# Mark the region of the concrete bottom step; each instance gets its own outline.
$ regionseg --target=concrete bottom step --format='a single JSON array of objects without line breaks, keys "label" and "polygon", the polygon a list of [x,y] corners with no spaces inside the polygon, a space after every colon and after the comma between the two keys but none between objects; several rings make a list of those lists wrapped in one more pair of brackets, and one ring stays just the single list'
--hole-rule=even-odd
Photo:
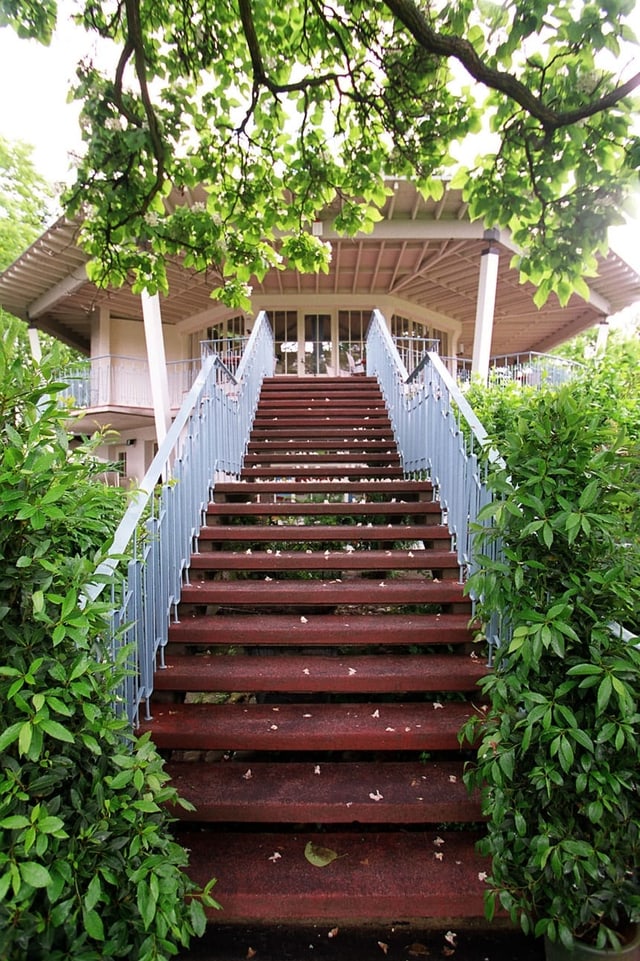
[{"label": "concrete bottom step", "polygon": [[[475,852],[476,833],[431,831],[379,832],[356,831],[305,833],[231,833],[179,827],[176,838],[191,851],[188,873],[201,886],[214,876],[218,880],[212,892],[221,905],[222,912],[211,911],[212,921],[325,921],[334,923],[363,921],[411,921],[432,918],[483,918],[484,878],[489,864]],[[334,852],[338,856],[323,868],[310,863],[305,854],[309,844]]]}]

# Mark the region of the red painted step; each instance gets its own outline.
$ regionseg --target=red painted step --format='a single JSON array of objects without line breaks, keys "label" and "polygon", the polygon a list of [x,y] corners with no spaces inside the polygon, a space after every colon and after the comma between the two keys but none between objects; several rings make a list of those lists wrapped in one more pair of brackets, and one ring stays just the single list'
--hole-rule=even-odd
[{"label": "red painted step", "polygon": [[323,647],[338,645],[345,648],[378,644],[382,646],[424,646],[467,643],[471,640],[468,614],[424,614],[420,615],[366,614],[309,614],[304,616],[273,613],[268,615],[244,614],[187,615],[169,626],[169,642],[199,646],[244,645]]},{"label": "red painted step", "polygon": [[380,605],[470,603],[463,593],[463,586],[452,580],[435,581],[426,579],[370,581],[278,581],[257,580],[237,581],[204,581],[184,586],[181,597],[183,602],[191,604],[262,605],[286,606],[347,605],[375,604]]},{"label": "red painted step", "polygon": [[459,656],[454,667],[450,655],[435,656],[378,654],[378,655],[339,657],[278,654],[269,658],[235,654],[227,656],[208,654],[197,657],[176,655],[169,651],[166,657],[166,668],[156,673],[155,686],[158,690],[188,691],[313,693],[318,692],[347,693],[396,693],[424,691],[474,691],[480,678],[486,674],[486,667],[480,660]]},{"label": "red painted step", "polygon": [[398,516],[430,514],[440,517],[442,509],[438,503],[429,501],[374,503],[342,502],[326,502],[296,503],[286,502],[273,504],[267,503],[248,503],[240,505],[237,501],[230,503],[209,503],[206,513],[210,516],[236,516],[241,513],[242,517],[265,516],[312,516],[329,515],[355,517]]},{"label": "red painted step", "polygon": [[329,703],[264,705],[232,703],[156,704],[153,708],[153,722],[142,722],[141,733],[150,728],[156,747],[163,749],[264,751],[426,751],[459,750],[458,731],[475,710],[471,703],[452,701],[418,703]]},{"label": "red painted step", "polygon": [[278,764],[254,760],[249,757],[209,762],[170,761],[165,767],[180,795],[194,805],[195,810],[180,815],[186,820],[273,823],[343,823],[354,822],[380,824],[414,824],[482,820],[479,797],[470,795],[463,783],[464,763],[451,761],[428,764],[418,761],[405,762],[385,761],[353,762],[282,762]]},{"label": "red painted step", "polygon": [[[216,893],[230,922],[391,921],[482,917],[485,864],[474,851],[478,831],[441,832],[442,823],[477,826],[481,819],[478,796],[468,797],[462,778],[465,751],[458,737],[463,721],[484,708],[478,682],[488,670],[474,642],[470,600],[464,596],[457,558],[431,483],[404,477],[380,389],[373,378],[273,378],[265,381],[240,482],[216,482],[185,587],[156,678],[151,720],[143,725],[168,757],[167,769],[178,790],[196,806],[192,813],[176,808],[181,838],[192,851],[191,875],[201,883],[217,875]],[[338,859],[320,869],[303,857],[308,841],[336,850]],[[432,605],[442,613],[411,614],[415,605]]]},{"label": "red painted step", "polygon": [[447,527],[440,525],[383,525],[361,526],[346,524],[332,526],[318,525],[307,525],[303,526],[270,524],[259,526],[211,526],[202,528],[198,536],[200,541],[233,541],[249,543],[301,540],[304,542],[321,541],[331,544],[342,542],[351,543],[366,542],[405,542],[409,543],[433,541],[450,543],[451,535]]},{"label": "red painted step", "polygon": [[[366,831],[330,833],[205,833],[184,828],[177,832],[178,840],[191,850],[188,874],[202,886],[212,875],[219,879],[212,892],[222,906],[222,912],[211,912],[212,920],[283,922],[292,921],[323,921],[332,926],[347,922],[404,921],[484,917],[484,878],[490,867],[473,849],[475,835],[465,832],[440,832],[433,830],[377,833]],[[338,858],[324,868],[314,867],[304,856],[308,842],[337,853]]]},{"label": "red painted step", "polygon": [[371,465],[399,464],[400,460],[396,452],[379,453],[362,450],[351,452],[319,452],[315,451],[301,452],[297,451],[287,452],[276,451],[268,452],[264,451],[255,454],[247,453],[244,462],[246,467],[255,465],[274,464],[290,465],[295,462],[305,466],[311,462],[315,464],[329,463],[334,464],[346,464],[351,465],[362,462]]},{"label": "red painted step", "polygon": [[242,497],[258,495],[277,494],[285,497],[291,494],[299,495],[324,493],[335,494],[339,491],[347,496],[365,496],[371,494],[378,496],[387,493],[392,497],[406,497],[410,495],[431,499],[433,492],[433,485],[428,481],[419,481],[404,478],[390,481],[378,480],[365,480],[348,482],[342,480],[338,483],[334,480],[309,480],[303,483],[296,481],[269,481],[257,482],[253,481],[223,482],[216,483],[214,492],[216,497]]},{"label": "red painted step", "polygon": [[457,554],[448,550],[416,550],[414,551],[382,551],[378,550],[358,551],[330,551],[323,553],[305,551],[302,557],[300,551],[256,550],[250,554],[222,550],[208,551],[191,556],[190,570],[228,570],[269,572],[299,570],[302,562],[306,571],[381,571],[420,570],[457,572],[459,568]]},{"label": "red painted step", "polygon": [[370,467],[354,466],[346,464],[338,468],[331,464],[310,464],[306,465],[298,463],[297,465],[291,465],[248,467],[243,470],[243,476],[247,478],[255,478],[260,477],[271,478],[283,476],[305,478],[335,477],[336,475],[350,479],[363,478],[370,478],[376,475],[386,479],[394,477],[402,477],[403,472],[401,467],[397,466]]}]

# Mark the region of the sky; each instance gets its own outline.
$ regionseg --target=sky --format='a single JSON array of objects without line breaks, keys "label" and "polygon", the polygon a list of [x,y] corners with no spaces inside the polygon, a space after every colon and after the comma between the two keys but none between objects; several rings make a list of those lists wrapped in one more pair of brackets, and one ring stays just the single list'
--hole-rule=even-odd
[{"label": "sky", "polygon": [[[36,168],[49,182],[56,184],[70,181],[72,176],[69,154],[80,147],[78,120],[79,105],[68,102],[68,88],[74,77],[76,63],[84,56],[104,58],[104,50],[97,51],[86,33],[61,16],[58,29],[50,47],[45,47],[34,41],[19,39],[11,28],[0,28],[0,135],[10,140],[21,140],[34,146],[33,158]],[[624,228],[615,228],[610,235],[611,245],[640,273],[640,194],[635,215]],[[69,0],[60,0],[59,8],[69,10]],[[640,3],[637,7],[640,33]]]}]

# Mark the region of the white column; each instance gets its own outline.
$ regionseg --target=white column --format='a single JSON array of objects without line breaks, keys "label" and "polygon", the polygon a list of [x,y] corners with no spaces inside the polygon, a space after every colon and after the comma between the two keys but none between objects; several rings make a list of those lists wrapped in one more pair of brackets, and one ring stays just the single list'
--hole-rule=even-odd
[{"label": "white column", "polygon": [[32,356],[36,363],[40,364],[42,357],[42,352],[38,329],[33,326],[28,326],[28,335],[30,346]]},{"label": "white column", "polygon": [[167,369],[159,298],[157,294],[150,296],[145,290],[141,295],[143,314],[143,319],[155,422],[157,445],[161,446],[170,425],[170,405]]},{"label": "white column", "polygon": [[[480,266],[472,361],[472,376],[479,377],[485,382],[488,376],[490,352],[492,339],[499,259],[499,251],[490,244],[489,247],[483,251]],[[491,241],[495,238],[492,231],[487,231],[484,236]]]},{"label": "white column", "polygon": [[608,320],[605,319],[599,324],[595,348],[595,353],[596,357],[602,356],[606,350],[610,328]]}]

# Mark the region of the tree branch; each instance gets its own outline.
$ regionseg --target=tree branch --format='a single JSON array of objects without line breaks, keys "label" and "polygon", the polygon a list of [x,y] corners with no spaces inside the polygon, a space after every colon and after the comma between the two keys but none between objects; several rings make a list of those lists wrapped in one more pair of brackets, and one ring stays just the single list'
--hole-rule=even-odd
[{"label": "tree branch", "polygon": [[294,92],[322,86],[331,82],[336,83],[345,76],[333,72],[317,76],[310,76],[294,83],[279,84],[270,79],[265,70],[260,45],[255,28],[250,0],[238,0],[242,27],[249,50],[252,65],[254,81],[254,87],[263,86],[274,94]]},{"label": "tree branch", "polygon": [[384,0],[386,7],[406,28],[420,46],[429,52],[444,57],[452,57],[458,60],[474,79],[486,86],[504,93],[521,106],[549,132],[572,124],[606,110],[618,103],[640,86],[640,73],[597,100],[570,111],[559,112],[550,108],[525,85],[512,75],[489,67],[479,56],[470,42],[460,37],[435,32],[425,14],[411,0]]}]

